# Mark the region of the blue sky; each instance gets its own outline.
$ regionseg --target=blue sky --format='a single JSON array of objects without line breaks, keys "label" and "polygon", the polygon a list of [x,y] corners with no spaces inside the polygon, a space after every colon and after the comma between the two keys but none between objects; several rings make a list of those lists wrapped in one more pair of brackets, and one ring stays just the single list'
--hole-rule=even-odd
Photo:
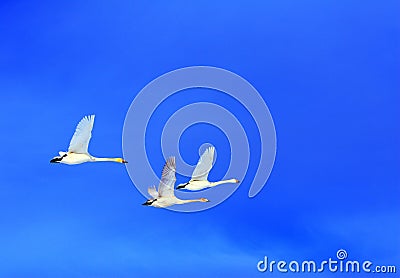
[{"label": "blue sky", "polygon": [[[0,119],[2,154],[0,177],[1,190],[0,199],[0,277],[159,277],[163,272],[166,277],[192,276],[197,277],[254,277],[272,275],[257,272],[256,263],[266,255],[274,259],[313,259],[320,261],[334,256],[339,248],[346,249],[351,259],[370,260],[378,264],[394,264],[400,260],[399,215],[400,152],[399,107],[400,46],[399,1],[234,1],[204,1],[190,4],[184,1],[154,1],[150,3],[130,1],[70,1],[63,3],[51,1],[0,1],[0,84],[1,100]],[[247,79],[260,93],[269,107],[275,123],[278,144],[275,165],[266,186],[254,199],[247,198],[250,181],[244,181],[233,195],[223,203],[207,211],[185,214],[140,206],[146,200],[132,184],[124,165],[101,163],[72,166],[50,164],[49,160],[60,150],[66,149],[78,121],[86,114],[97,114],[90,149],[93,155],[121,156],[123,123],[130,104],[140,90],[153,79],[172,70],[193,65],[210,65],[230,70]],[[183,135],[181,148],[183,157],[190,163],[197,163],[197,149],[194,153],[191,146],[214,140],[222,150],[228,143],[218,131],[206,126],[198,126],[212,136],[197,137],[194,144],[190,139],[190,132],[197,134],[196,128]],[[229,162],[221,155],[209,178],[216,180],[222,176]],[[164,162],[155,149],[151,163],[159,173]],[[325,272],[315,277],[336,277]],[[238,111],[237,117],[248,117],[246,113]],[[254,159],[248,172],[254,172]],[[229,101],[216,97],[216,102]]]}]

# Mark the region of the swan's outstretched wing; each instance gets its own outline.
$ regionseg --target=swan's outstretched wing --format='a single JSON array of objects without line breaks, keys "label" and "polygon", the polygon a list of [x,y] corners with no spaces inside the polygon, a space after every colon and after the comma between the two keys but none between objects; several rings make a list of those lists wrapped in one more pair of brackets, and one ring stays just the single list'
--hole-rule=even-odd
[{"label": "swan's outstretched wing", "polygon": [[170,157],[166,162],[163,168],[162,173],[162,177],[159,185],[158,192],[159,196],[165,197],[169,197],[174,196],[174,185],[176,180],[175,173],[176,170],[175,157]]},{"label": "swan's outstretched wing", "polygon": [[155,199],[159,197],[159,195],[157,191],[155,186],[151,186],[153,187],[149,187],[148,190],[149,195],[154,199]]},{"label": "swan's outstretched wing", "polygon": [[80,153],[87,153],[88,151],[88,147],[91,136],[91,133],[93,128],[95,115],[91,115],[89,116],[85,116],[78,124],[74,134],[70,142],[69,148],[68,150],[69,152]]},{"label": "swan's outstretched wing", "polygon": [[192,180],[207,180],[210,169],[211,170],[214,157],[215,148],[213,147],[208,147],[201,156],[194,171],[193,172],[192,176]]}]

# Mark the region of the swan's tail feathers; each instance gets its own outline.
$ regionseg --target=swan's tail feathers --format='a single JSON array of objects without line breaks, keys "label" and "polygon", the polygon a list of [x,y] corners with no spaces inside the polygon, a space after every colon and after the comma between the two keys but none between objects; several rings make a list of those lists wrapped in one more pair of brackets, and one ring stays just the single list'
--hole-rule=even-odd
[{"label": "swan's tail feathers", "polygon": [[62,157],[55,157],[51,159],[50,162],[51,163],[59,163],[62,159]]},{"label": "swan's tail feathers", "polygon": [[57,157],[57,156],[50,160],[50,163],[59,163],[61,162],[63,158],[67,156],[67,153],[63,152],[59,152],[60,156]]}]

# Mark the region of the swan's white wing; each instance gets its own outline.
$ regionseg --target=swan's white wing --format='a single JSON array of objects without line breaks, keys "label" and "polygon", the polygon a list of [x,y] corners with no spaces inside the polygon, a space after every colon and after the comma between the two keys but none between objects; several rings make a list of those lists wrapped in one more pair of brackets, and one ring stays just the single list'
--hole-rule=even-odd
[{"label": "swan's white wing", "polygon": [[214,157],[215,148],[213,147],[208,147],[201,156],[194,171],[193,172],[192,176],[192,180],[207,180],[210,169],[211,170]]},{"label": "swan's white wing", "polygon": [[87,153],[88,151],[88,147],[91,136],[91,133],[93,128],[95,115],[91,115],[89,116],[85,116],[78,124],[74,134],[70,142],[69,148],[68,150],[69,152],[80,153]]},{"label": "swan's white wing", "polygon": [[174,185],[176,180],[175,173],[176,170],[175,157],[170,157],[165,164],[162,171],[162,177],[159,185],[158,192],[159,196],[165,197],[169,197],[174,196]]},{"label": "swan's white wing", "polygon": [[151,186],[153,187],[149,187],[148,190],[149,195],[154,199],[155,199],[159,197],[159,195],[157,191],[155,186]]}]

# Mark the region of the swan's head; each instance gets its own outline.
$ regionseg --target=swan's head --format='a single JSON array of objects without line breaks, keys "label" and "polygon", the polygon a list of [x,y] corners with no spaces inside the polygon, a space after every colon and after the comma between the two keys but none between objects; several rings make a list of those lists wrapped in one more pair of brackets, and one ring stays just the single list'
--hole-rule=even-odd
[{"label": "swan's head", "polygon": [[177,190],[185,189],[186,185],[190,184],[189,183],[185,183],[184,184],[180,184],[176,187],[176,191]]},{"label": "swan's head", "polygon": [[235,179],[235,183],[239,183],[241,182],[237,179]]},{"label": "swan's head", "polygon": [[122,158],[116,158],[115,161],[121,163],[129,163],[127,161]]},{"label": "swan's head", "polygon": [[199,198],[200,202],[210,202],[208,199],[204,198],[200,198],[200,200]]},{"label": "swan's head", "polygon": [[144,203],[141,205],[150,206],[154,203],[152,202],[154,202],[158,199],[150,199],[148,200]]}]

